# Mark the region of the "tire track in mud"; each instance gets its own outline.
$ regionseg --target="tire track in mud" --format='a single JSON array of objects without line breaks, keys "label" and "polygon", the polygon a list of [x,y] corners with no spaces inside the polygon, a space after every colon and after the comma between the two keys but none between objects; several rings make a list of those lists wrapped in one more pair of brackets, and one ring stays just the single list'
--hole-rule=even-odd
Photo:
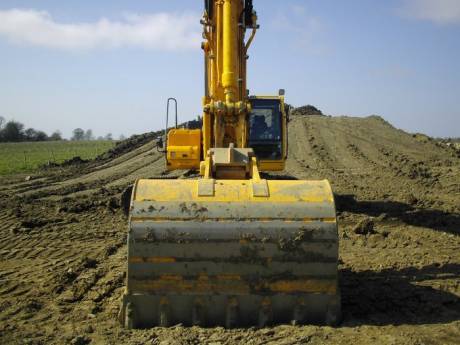
[{"label": "tire track in mud", "polygon": [[[297,176],[307,178],[319,178],[320,172],[327,169],[325,164],[321,160],[321,154],[317,149],[318,145],[315,143],[316,139],[312,134],[313,128],[306,122],[299,119],[292,119],[290,126],[290,137],[298,138],[295,141],[291,139],[289,141],[289,158],[287,162],[287,171]],[[300,133],[304,133],[304,135],[300,135]]]},{"label": "tire track in mud", "polygon": [[[109,161],[103,164],[83,164],[81,169],[76,169],[73,174],[60,176],[54,176],[50,178],[42,178],[12,185],[0,192],[6,192],[10,195],[22,195],[28,198],[45,198],[49,196],[64,196],[82,191],[90,191],[94,188],[101,187],[107,184],[116,185],[118,180],[123,181],[132,179],[139,176],[135,173],[144,168],[153,166],[155,171],[160,169],[161,162],[163,155],[153,150],[153,144],[148,143],[140,147],[133,152],[126,153],[115,159],[116,163]],[[121,172],[115,174],[116,169]]]},{"label": "tire track in mud", "polygon": [[[84,301],[90,293],[95,295],[91,298],[101,303],[123,284],[124,274],[124,260],[115,260],[111,259],[125,243],[125,221],[110,208],[106,208],[105,204],[77,213],[55,210],[62,203],[62,191],[68,191],[68,186],[76,190],[81,189],[80,180],[90,180],[97,189],[109,183],[116,184],[119,180],[128,179],[139,171],[153,165],[159,167],[162,156],[158,154],[143,157],[136,154],[118,159],[125,164],[117,174],[110,166],[104,169],[97,167],[84,167],[75,174],[63,174],[64,184],[57,178],[40,179],[34,182],[20,182],[3,189],[2,194],[13,195],[14,212],[9,211],[0,213],[0,256],[2,264],[0,280],[0,320],[8,320],[7,327],[13,324],[17,327],[26,327],[27,322],[44,322],[53,323],[73,320],[72,311],[78,307],[79,301]],[[101,200],[116,196],[117,190],[112,188],[100,196],[92,192],[92,197]],[[81,268],[82,256],[98,265]],[[64,294],[71,294],[71,301],[60,306],[58,301],[64,299]],[[44,203],[36,198],[44,195],[57,198]],[[26,216],[34,219],[29,228],[22,225]],[[24,200],[16,196],[21,192],[32,195]],[[78,194],[73,202],[71,198],[64,203],[79,203]],[[146,147],[140,150],[146,153],[150,149]],[[95,174],[98,169],[102,175]],[[118,273],[114,276],[114,267]]]},{"label": "tire track in mud", "polygon": [[[301,176],[305,179],[322,179],[326,178],[333,182],[334,186],[338,184],[345,185],[350,178],[356,179],[356,176],[365,175],[372,175],[375,168],[373,162],[362,152],[358,152],[354,149],[355,145],[353,141],[348,137],[341,136],[339,142],[334,142],[334,137],[338,137],[337,133],[342,133],[346,131],[340,124],[331,123],[327,130],[327,136],[323,135],[324,131],[317,126],[315,117],[313,117],[295,119],[296,123],[291,130],[295,132],[290,135],[300,139],[293,144],[291,139],[290,158],[287,163],[287,169],[291,175]],[[303,124],[303,129],[299,126]],[[332,140],[332,144],[327,142]]]},{"label": "tire track in mud", "polygon": [[159,161],[163,158],[161,155],[157,155],[150,159],[144,159],[144,157],[137,156],[131,160],[128,160],[129,164],[119,167],[120,172],[116,173],[113,172],[113,167],[108,168],[96,171],[91,171],[84,175],[78,177],[50,187],[44,187],[37,190],[30,191],[24,194],[26,197],[38,199],[36,198],[46,198],[52,196],[62,197],[81,192],[90,192],[95,189],[100,188],[108,184],[114,185],[117,180],[125,180],[131,178],[132,179],[136,172]]}]

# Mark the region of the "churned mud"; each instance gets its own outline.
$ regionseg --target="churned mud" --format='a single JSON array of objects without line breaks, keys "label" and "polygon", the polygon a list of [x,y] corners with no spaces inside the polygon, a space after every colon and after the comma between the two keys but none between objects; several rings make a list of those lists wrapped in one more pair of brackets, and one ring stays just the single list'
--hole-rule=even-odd
[{"label": "churned mud", "polygon": [[0,178],[0,344],[326,344],[460,344],[460,154],[457,148],[421,135],[412,135],[396,129],[379,117],[358,118],[297,115],[290,122],[289,157],[286,170],[278,178],[329,179],[335,191],[340,230],[340,281],[343,303],[344,320],[340,327],[282,325],[263,329],[186,328],[179,325],[171,328],[129,331],[121,328],[116,320],[125,277],[126,241],[127,226],[120,201],[123,191],[138,177],[185,177],[187,172],[164,173],[164,157],[153,147],[154,134],[139,136],[124,142],[94,161],[86,162],[78,160],[33,175]]}]

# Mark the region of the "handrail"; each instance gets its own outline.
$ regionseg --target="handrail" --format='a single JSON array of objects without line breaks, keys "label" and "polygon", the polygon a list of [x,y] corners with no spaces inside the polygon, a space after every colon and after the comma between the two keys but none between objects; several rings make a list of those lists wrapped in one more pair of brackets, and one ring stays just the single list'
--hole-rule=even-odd
[{"label": "handrail", "polygon": [[169,115],[170,103],[172,100],[175,104],[175,127],[177,130],[178,124],[178,103],[176,99],[171,97],[167,100],[166,120],[164,136],[165,136],[164,143],[164,149],[159,152],[167,153],[167,139],[169,120]]}]

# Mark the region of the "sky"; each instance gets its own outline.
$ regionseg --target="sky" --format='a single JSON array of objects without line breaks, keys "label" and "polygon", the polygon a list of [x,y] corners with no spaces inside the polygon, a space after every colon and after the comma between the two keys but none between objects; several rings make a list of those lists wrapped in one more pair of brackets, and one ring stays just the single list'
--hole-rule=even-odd
[{"label": "sky", "polygon": [[[203,56],[200,48],[201,28],[199,22],[202,12],[203,1],[115,0],[82,1],[78,0],[0,0],[0,116],[50,133],[58,129],[68,138],[74,128],[92,129],[96,136],[112,133],[115,138],[164,128],[167,97],[177,97],[179,104],[179,119],[183,121],[196,118],[201,112],[201,99],[203,95]],[[359,116],[380,115],[395,126],[410,132],[420,132],[439,137],[460,137],[460,0],[254,0],[261,27],[249,52],[248,85],[252,94],[277,94],[280,88],[286,89],[286,101],[295,106],[312,104],[327,114]]]}]

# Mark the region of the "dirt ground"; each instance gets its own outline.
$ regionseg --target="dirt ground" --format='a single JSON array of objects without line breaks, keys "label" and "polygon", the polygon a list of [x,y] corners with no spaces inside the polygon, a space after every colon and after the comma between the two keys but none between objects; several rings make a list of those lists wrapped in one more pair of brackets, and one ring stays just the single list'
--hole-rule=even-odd
[{"label": "dirt ground", "polygon": [[[140,136],[124,143],[93,162],[75,162],[30,176],[0,177],[0,343],[7,344],[310,344],[460,344],[460,154],[457,149],[422,135],[412,135],[396,129],[379,117],[358,118],[296,115],[290,123],[289,158],[285,174],[304,179],[329,179],[335,190],[340,230],[340,280],[343,302],[344,320],[340,327],[284,325],[262,329],[185,328],[179,325],[171,328],[129,331],[121,328],[116,318],[125,278],[126,236],[127,224],[120,207],[119,197],[123,190],[137,178],[165,175],[163,156],[154,149],[151,136]],[[170,176],[180,176],[185,172],[172,172]]]}]

